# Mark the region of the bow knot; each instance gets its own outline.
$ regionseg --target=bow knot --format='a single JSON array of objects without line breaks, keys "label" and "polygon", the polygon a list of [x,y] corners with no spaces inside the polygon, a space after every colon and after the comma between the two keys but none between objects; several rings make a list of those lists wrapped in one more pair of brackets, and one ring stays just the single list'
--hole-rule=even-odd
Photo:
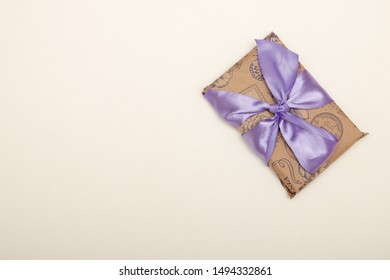
[{"label": "bow knot", "polygon": [[291,149],[302,167],[310,173],[315,172],[332,154],[338,142],[337,138],[325,130],[315,126],[303,119],[290,112],[290,108],[303,109],[312,109],[321,107],[333,101],[325,91],[306,70],[298,74],[298,55],[273,42],[265,40],[256,40],[259,64],[266,83],[277,103],[271,105],[263,101],[241,94],[232,92],[210,89],[206,92],[205,96],[224,119],[234,126],[240,126],[250,117],[267,110],[275,114],[271,118],[261,121],[247,132],[243,136],[256,151],[263,157],[268,164],[275,148],[277,137],[280,131],[286,143]]},{"label": "bow knot", "polygon": [[275,104],[271,104],[268,110],[272,113],[277,114],[283,112],[287,112],[291,109],[290,108],[286,103],[279,103]]}]

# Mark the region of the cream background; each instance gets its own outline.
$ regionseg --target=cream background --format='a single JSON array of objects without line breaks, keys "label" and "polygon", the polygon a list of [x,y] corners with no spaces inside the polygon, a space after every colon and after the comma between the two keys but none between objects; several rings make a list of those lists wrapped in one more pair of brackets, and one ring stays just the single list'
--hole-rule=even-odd
[{"label": "cream background", "polygon": [[[0,0],[0,259],[7,259],[281,259],[353,259],[390,258],[390,233],[389,138],[388,121],[390,49],[390,32],[389,1],[136,1],[8,1]],[[202,88],[214,80],[254,46],[253,39],[265,36],[273,30],[292,50],[300,54],[301,61],[327,90],[344,111],[361,129],[370,133],[291,201],[276,177],[248,148],[235,130],[222,122],[201,95]]]}]

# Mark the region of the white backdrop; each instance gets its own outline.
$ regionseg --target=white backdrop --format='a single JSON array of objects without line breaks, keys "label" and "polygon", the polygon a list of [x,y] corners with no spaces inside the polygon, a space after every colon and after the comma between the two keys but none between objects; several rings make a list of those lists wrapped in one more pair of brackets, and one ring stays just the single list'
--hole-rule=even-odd
[{"label": "white backdrop", "polygon": [[[388,180],[390,158],[388,121],[390,49],[390,5],[388,1],[174,1],[10,1],[0,0],[0,259],[235,259],[390,258],[390,188]],[[273,30],[290,49],[300,54],[300,60],[359,128],[370,133],[291,201],[276,177],[255,154],[251,152],[234,129],[220,120],[201,94],[201,90],[254,47],[254,39],[265,36]]]}]

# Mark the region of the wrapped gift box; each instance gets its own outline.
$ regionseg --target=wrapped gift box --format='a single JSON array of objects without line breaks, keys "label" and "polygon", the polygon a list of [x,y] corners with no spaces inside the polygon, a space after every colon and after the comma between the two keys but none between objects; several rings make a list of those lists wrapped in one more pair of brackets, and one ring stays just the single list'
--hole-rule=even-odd
[{"label": "wrapped gift box", "polygon": [[[276,137],[276,143],[267,163],[275,172],[291,198],[295,195],[312,181],[342,154],[357,141],[367,134],[361,132],[333,100],[327,104],[317,108],[306,109],[298,108],[288,108],[288,111],[306,122],[331,134],[337,139],[337,143],[332,151],[329,151],[330,156],[314,170],[309,171],[302,166],[291,148],[286,142],[280,130]],[[236,94],[242,95],[271,104],[277,103],[275,97],[267,84],[267,80],[264,76],[260,65],[262,57],[259,61],[258,47],[256,46],[247,54],[211,84],[204,89],[203,93],[222,116],[220,106],[224,106],[222,99],[214,98],[213,94],[225,91]],[[244,120],[240,123],[234,123],[237,130],[244,136],[263,121],[271,118],[276,114],[269,109],[252,115]],[[270,33],[265,40],[278,44],[286,48],[276,34]],[[297,76],[301,74],[306,69],[298,62],[298,71]],[[303,144],[301,149],[306,149]]]}]

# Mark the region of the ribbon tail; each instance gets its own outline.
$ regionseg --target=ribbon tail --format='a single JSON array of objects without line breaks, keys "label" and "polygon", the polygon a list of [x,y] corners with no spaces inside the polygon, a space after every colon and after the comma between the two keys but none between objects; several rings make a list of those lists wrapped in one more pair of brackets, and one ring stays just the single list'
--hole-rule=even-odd
[{"label": "ribbon tail", "polygon": [[276,121],[274,116],[273,118],[267,119],[262,121],[257,125],[243,135],[243,136],[249,144],[265,161],[268,166],[269,160],[273,153],[276,143],[277,135],[278,137],[279,128]]},{"label": "ribbon tail", "polygon": [[334,151],[338,142],[336,137],[325,130],[317,127],[300,118],[289,112],[282,113],[282,118],[279,124],[279,127],[286,142],[292,150],[300,164],[304,169],[310,173],[314,173],[331,155]]}]

